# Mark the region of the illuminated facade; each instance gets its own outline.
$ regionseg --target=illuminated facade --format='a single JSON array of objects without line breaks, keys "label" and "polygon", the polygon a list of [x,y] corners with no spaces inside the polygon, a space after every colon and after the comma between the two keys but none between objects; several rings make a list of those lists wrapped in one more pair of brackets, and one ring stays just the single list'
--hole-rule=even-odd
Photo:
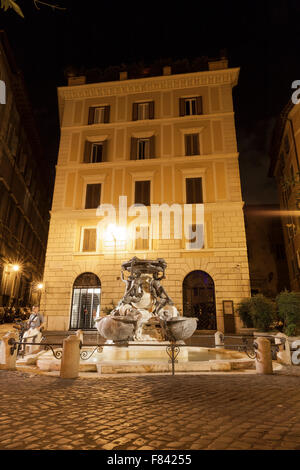
[{"label": "illuminated facade", "polygon": [[16,65],[5,34],[0,31],[0,81],[5,84],[5,94],[0,105],[0,306],[28,306],[39,301],[39,292],[38,285],[42,281],[49,222],[50,196],[50,186],[46,170],[43,161],[43,155],[21,73]]},{"label": "illuminated facade", "polygon": [[279,195],[281,215],[284,236],[286,257],[288,264],[291,290],[300,291],[300,188],[300,183],[299,179],[300,171],[300,110],[299,105],[293,105],[291,101],[284,109],[280,116],[274,131],[271,152],[271,158],[270,176],[274,176],[276,180]]},{"label": "illuminated facade", "polygon": [[[124,295],[124,285],[120,277],[120,264],[134,256],[145,259],[164,258],[168,265],[164,282],[167,291],[182,314],[199,317],[198,329],[206,330],[238,331],[241,326],[235,312],[236,302],[250,294],[249,276],[232,96],[232,89],[238,82],[239,69],[227,69],[227,60],[210,62],[208,70],[176,75],[171,73],[170,67],[164,67],[162,76],[128,79],[124,71],[120,76],[120,81],[86,84],[83,77],[74,77],[67,86],[58,89],[61,135],[45,269],[43,304],[48,330],[89,329],[93,327],[93,319],[99,306],[101,312]],[[99,204],[111,204],[118,209],[120,196],[127,196],[127,206],[142,203],[149,209],[152,204],[187,205],[204,204],[204,246],[191,246],[189,235],[174,240],[174,229],[171,228],[171,239],[153,239],[153,225],[149,216],[149,223],[137,227],[133,217],[129,217],[127,226],[115,226],[109,234],[97,230],[98,218],[95,211]],[[227,302],[224,314],[224,300],[233,301],[233,311]],[[149,234],[149,239],[138,238],[138,233]],[[195,230],[194,220],[191,227]]]}]

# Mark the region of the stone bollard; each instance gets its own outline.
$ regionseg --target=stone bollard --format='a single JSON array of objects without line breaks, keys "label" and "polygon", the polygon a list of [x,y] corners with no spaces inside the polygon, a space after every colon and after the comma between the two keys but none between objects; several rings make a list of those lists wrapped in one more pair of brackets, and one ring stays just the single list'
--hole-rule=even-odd
[{"label": "stone bollard", "polygon": [[[289,346],[288,337],[284,334],[280,332],[276,334],[275,340],[275,344],[279,345],[279,350],[277,353],[277,361],[282,364],[288,365],[292,365],[291,357],[290,344]],[[281,343],[281,338],[285,339],[285,343]]]},{"label": "stone bollard", "polygon": [[79,338],[79,339],[83,345],[83,331],[79,329],[79,330],[76,331],[76,337]]},{"label": "stone bollard", "polygon": [[16,333],[12,332],[7,332],[3,338],[2,339],[0,347],[0,369],[9,370],[16,370],[17,349],[16,347],[13,354],[11,354],[11,351],[12,345],[9,344],[9,339],[13,339],[18,342],[18,336]]},{"label": "stone bollard", "polygon": [[76,335],[72,335],[63,340],[63,350],[61,363],[60,376],[62,378],[77,378],[79,373],[80,355],[80,338]]},{"label": "stone bollard", "polygon": [[272,374],[273,372],[272,362],[271,345],[270,341],[264,337],[259,337],[255,339],[255,342],[257,346],[256,353],[256,372],[259,374]]},{"label": "stone bollard", "polygon": [[223,332],[217,331],[214,336],[215,336],[215,347],[221,349],[219,348],[224,348],[224,334],[222,333]]}]

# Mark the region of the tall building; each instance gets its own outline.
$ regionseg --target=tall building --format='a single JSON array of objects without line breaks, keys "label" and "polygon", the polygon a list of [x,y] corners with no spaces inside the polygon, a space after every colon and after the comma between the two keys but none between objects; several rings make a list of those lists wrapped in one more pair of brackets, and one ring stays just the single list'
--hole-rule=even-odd
[{"label": "tall building", "polygon": [[[124,284],[120,276],[121,263],[134,257],[146,259],[164,258],[168,264],[164,286],[182,315],[198,316],[198,330],[237,331],[241,325],[236,313],[237,301],[250,295],[249,275],[232,96],[232,89],[238,82],[239,68],[227,68],[227,60],[209,61],[207,70],[190,73],[173,74],[170,67],[164,67],[162,75],[131,79],[124,70],[120,75],[120,80],[102,83],[85,83],[85,77],[72,77],[67,86],[58,88],[58,93],[61,134],[45,268],[43,304],[48,331],[55,331],[81,328],[88,330],[93,328],[93,319],[98,309],[102,311],[117,303],[124,293]],[[104,229],[98,225],[101,216],[95,212],[99,204],[111,204],[119,215],[119,196],[127,197],[127,207],[144,204],[149,220],[138,222],[129,211],[127,223],[122,219]],[[150,214],[154,204],[176,205],[177,213],[171,219],[171,239],[167,239],[161,231],[168,230],[169,224],[162,219],[159,223]],[[193,218],[185,231],[177,231],[182,219],[176,217],[185,210],[193,209]],[[201,241],[203,224],[195,219],[196,204],[204,209],[204,246]],[[157,225],[160,231],[155,236]]]},{"label": "tall building", "polygon": [[300,182],[299,178],[300,172],[300,106],[289,102],[283,110],[278,120],[274,130],[271,148],[271,157],[270,176],[275,177],[280,201],[280,212],[282,223],[284,236],[286,257],[287,258],[291,290],[300,291]]},{"label": "tall building", "polygon": [[0,77],[3,93],[0,108],[0,305],[6,306],[11,305],[27,305],[38,302],[40,297],[38,287],[42,280],[48,232],[51,185],[47,173],[47,169],[43,161],[43,154],[34,122],[32,112],[21,73],[16,64],[5,33],[0,30]]},{"label": "tall building", "polygon": [[264,205],[245,205],[244,209],[247,245],[251,288],[251,294],[254,295],[260,293],[266,296],[273,298],[282,291],[290,288],[288,269],[286,258],[283,234],[281,220],[279,214],[279,206],[272,204],[266,204]]}]

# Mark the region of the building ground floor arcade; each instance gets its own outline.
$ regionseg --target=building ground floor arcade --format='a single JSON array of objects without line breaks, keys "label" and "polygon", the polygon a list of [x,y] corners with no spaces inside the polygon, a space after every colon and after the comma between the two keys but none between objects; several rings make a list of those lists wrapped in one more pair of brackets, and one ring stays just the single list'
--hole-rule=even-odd
[{"label": "building ground floor arcade", "polygon": [[163,258],[167,263],[166,278],[161,282],[182,316],[198,316],[198,330],[218,330],[227,333],[239,332],[242,325],[238,316],[236,307],[241,299],[250,296],[250,287],[247,256],[246,249],[240,249],[208,250],[201,250],[194,252],[164,250],[144,252],[129,252],[86,255],[65,252],[57,253],[48,251],[45,270],[44,283],[45,289],[42,296],[41,308],[45,316],[47,331],[65,331],[78,329],[89,330],[94,328],[94,318],[99,312],[103,316],[113,304],[117,304],[124,294],[125,285],[121,278],[121,264],[135,256],[142,259],[152,259]]}]

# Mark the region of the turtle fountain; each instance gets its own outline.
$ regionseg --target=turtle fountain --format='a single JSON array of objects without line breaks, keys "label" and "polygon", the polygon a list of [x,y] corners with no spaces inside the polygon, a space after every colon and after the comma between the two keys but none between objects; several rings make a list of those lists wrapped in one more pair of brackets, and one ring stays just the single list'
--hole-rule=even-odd
[{"label": "turtle fountain", "polygon": [[98,318],[95,321],[97,329],[100,335],[106,339],[118,343],[126,341],[155,341],[156,339],[143,331],[144,325],[153,320],[157,322],[161,328],[162,340],[174,342],[187,339],[193,334],[197,327],[197,318],[179,316],[179,313],[172,300],[167,293],[161,282],[165,277],[165,272],[167,265],[164,259],[160,258],[153,260],[145,260],[135,257],[121,265],[121,279],[126,285],[124,295],[115,308],[107,316]]}]

